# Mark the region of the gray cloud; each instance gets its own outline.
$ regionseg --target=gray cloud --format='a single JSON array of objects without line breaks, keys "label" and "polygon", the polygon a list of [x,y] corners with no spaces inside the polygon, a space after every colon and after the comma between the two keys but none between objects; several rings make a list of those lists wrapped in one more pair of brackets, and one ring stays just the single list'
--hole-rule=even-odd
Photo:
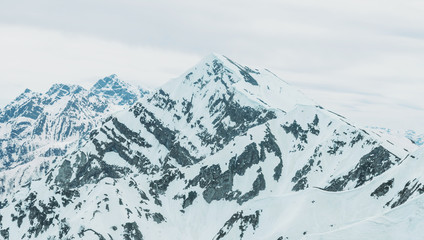
[{"label": "gray cloud", "polygon": [[[109,0],[41,1],[0,1],[0,50],[8,52],[7,58],[0,55],[1,89],[19,89],[35,80],[45,88],[51,83],[63,81],[81,83],[88,85],[105,74],[116,73],[130,82],[153,86],[159,85],[173,76],[177,76],[203,56],[211,52],[221,53],[242,63],[254,66],[268,68],[281,77],[299,87],[322,104],[362,123],[370,122],[397,128],[411,127],[424,132],[419,120],[424,118],[424,101],[421,93],[424,89],[424,24],[424,2],[416,0],[407,1],[391,0],[383,2],[374,0],[340,1],[327,0],[319,1],[221,1],[164,1],[115,1]],[[4,96],[0,102],[3,106],[10,96]],[[394,108],[399,116],[394,117]]]}]

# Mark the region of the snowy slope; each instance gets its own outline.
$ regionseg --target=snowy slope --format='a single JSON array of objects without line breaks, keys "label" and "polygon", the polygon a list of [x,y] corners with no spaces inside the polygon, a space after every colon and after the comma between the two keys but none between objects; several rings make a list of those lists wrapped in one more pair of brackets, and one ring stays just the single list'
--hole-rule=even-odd
[{"label": "snowy slope", "polygon": [[399,144],[404,144],[406,147],[411,148],[411,147],[417,149],[419,145],[420,146],[424,145],[424,134],[420,134],[412,130],[407,130],[403,131],[397,130],[393,130],[388,128],[376,127],[368,127],[366,128],[370,129],[375,132],[386,137],[391,138],[395,141],[401,141],[403,142]]},{"label": "snowy slope", "polygon": [[[411,151],[403,145],[399,146],[374,132],[358,128],[343,117],[318,105],[269,71],[245,67],[223,56],[212,54],[185,73],[139,101],[128,110],[111,115],[99,128],[91,132],[88,141],[75,151],[57,159],[46,175],[5,196],[0,203],[0,235],[7,239],[271,239],[389,239],[404,233],[411,239],[422,235],[423,214],[419,209],[424,189],[421,174],[424,167],[422,150]],[[413,223],[397,224],[409,218]],[[416,211],[408,216],[406,210]],[[406,233],[410,225],[412,232]]]},{"label": "snowy slope", "polygon": [[98,81],[89,92],[80,86],[74,85],[55,84],[44,94],[32,92],[28,89],[9,104],[0,112],[0,193],[18,184],[25,183],[35,175],[45,174],[49,167],[50,163],[55,157],[64,156],[67,151],[71,151],[87,138],[88,133],[96,127],[108,115],[131,105],[145,93],[140,90],[121,81],[114,75]]},{"label": "snowy slope", "polygon": [[406,131],[405,132],[405,136],[417,145],[421,146],[424,145],[424,134],[419,134],[412,130],[408,130]]}]

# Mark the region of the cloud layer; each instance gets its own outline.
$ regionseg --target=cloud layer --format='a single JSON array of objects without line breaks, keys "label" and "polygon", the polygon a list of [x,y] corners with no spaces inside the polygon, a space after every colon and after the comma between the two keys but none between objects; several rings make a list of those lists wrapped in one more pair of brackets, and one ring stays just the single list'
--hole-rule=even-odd
[{"label": "cloud layer", "polygon": [[374,0],[322,1],[213,1],[118,1],[104,0],[82,1],[36,1],[0,2],[0,71],[1,89],[0,105],[4,105],[25,86],[38,90],[46,88],[53,82],[71,82],[86,85],[105,75],[115,73],[125,80],[147,86],[158,86],[170,78],[180,74],[203,56],[211,52],[221,53],[247,65],[268,68],[286,80],[297,86],[321,104],[346,116],[361,124],[376,125],[394,128],[411,128],[424,132],[422,121],[424,117],[424,28],[424,2],[392,0],[382,2]]}]

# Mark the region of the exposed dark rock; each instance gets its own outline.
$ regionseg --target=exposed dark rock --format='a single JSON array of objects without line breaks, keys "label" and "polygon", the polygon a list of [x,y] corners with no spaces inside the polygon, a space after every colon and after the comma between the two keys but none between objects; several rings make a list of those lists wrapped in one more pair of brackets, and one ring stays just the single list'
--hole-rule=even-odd
[{"label": "exposed dark rock", "polygon": [[297,171],[295,175],[292,179],[291,181],[294,183],[295,183],[301,179],[305,176],[310,172],[314,162],[314,159],[310,159],[306,165],[301,169]]},{"label": "exposed dark rock", "polygon": [[341,154],[342,153],[340,149],[341,148],[343,148],[346,144],[346,142],[337,140],[332,140],[333,144],[333,146],[330,146],[328,151],[326,152],[332,155],[336,155],[337,153]]},{"label": "exposed dark rock", "polygon": [[193,116],[191,111],[193,107],[193,95],[190,101],[189,101],[185,99],[184,100],[182,103],[183,107],[182,112],[186,117],[187,115],[187,123],[189,123],[192,119]]},{"label": "exposed dark rock", "polygon": [[157,223],[161,223],[161,222],[165,221],[165,219],[162,214],[158,213],[153,213],[152,216],[153,220]]},{"label": "exposed dark rock", "polygon": [[290,133],[296,138],[294,139],[299,139],[300,141],[304,143],[308,143],[307,138],[307,136],[308,130],[304,130],[297,122],[295,119],[290,125],[284,125],[282,126],[286,133]]},{"label": "exposed dark rock", "polygon": [[[208,146],[210,145],[217,150],[221,149],[237,136],[239,136],[245,133],[251,128],[264,123],[272,119],[276,118],[275,113],[271,111],[263,109],[256,109],[246,106],[241,106],[238,102],[233,99],[234,93],[229,92],[228,95],[216,96],[215,95],[209,100],[209,104],[208,106],[210,115],[213,119],[214,128],[216,129],[216,134],[212,135],[205,129],[201,132],[197,134],[202,141],[204,145]],[[221,120],[228,118],[233,123],[229,125]]]},{"label": "exposed dark rock", "polygon": [[43,157],[59,156],[64,156],[66,153],[66,149],[56,148],[49,148],[43,155],[45,156]]},{"label": "exposed dark rock", "polygon": [[127,127],[116,119],[117,118],[112,118],[112,122],[118,131],[124,135],[126,139],[127,139],[132,142],[133,142],[142,147],[149,148],[152,146],[142,137],[141,137],[139,133],[134,132]]},{"label": "exposed dark rock", "polygon": [[239,192],[236,193],[232,191],[233,181],[233,176],[231,172],[230,171],[226,171],[221,174],[219,174],[217,178],[214,178],[210,180],[209,180],[205,178],[202,179],[208,182],[206,186],[204,186],[205,190],[203,192],[203,197],[208,204],[214,200],[219,200],[224,199],[231,200],[239,196]]},{"label": "exposed dark rock", "polygon": [[258,196],[259,192],[266,189],[266,183],[264,177],[264,176],[261,172],[257,177],[253,183],[253,189],[250,191],[241,196],[237,199],[237,203],[241,205],[242,204],[257,196]]},{"label": "exposed dark rock", "polygon": [[[355,188],[361,186],[366,182],[372,180],[376,176],[378,176],[388,170],[392,166],[401,159],[394,155],[382,146],[378,146],[369,153],[363,156],[353,170],[352,170],[346,175],[336,179],[331,180],[330,185],[324,188],[325,190],[332,191],[342,191],[348,183],[348,182],[352,181],[356,182]],[[391,160],[393,157],[394,161]]]},{"label": "exposed dark rock", "polygon": [[[238,212],[232,215],[232,216],[224,225],[215,236],[213,239],[216,240],[222,239],[224,237],[232,230],[236,230],[238,229],[240,232],[240,239],[243,239],[244,234],[246,230],[250,227],[252,227],[254,231],[258,226],[259,222],[260,212],[258,209],[254,214],[247,215],[243,215],[243,211]],[[233,227],[237,225],[238,225],[238,228]]]},{"label": "exposed dark rock", "polygon": [[129,222],[122,225],[124,229],[124,233],[123,236],[125,240],[143,240],[143,236],[140,230],[139,231],[139,227],[136,222]]},{"label": "exposed dark rock", "polygon": [[68,184],[71,178],[73,173],[73,168],[72,170],[71,164],[69,160],[64,160],[58,171],[58,173],[55,179],[55,182],[60,185],[63,185]]},{"label": "exposed dark rock", "polygon": [[[398,199],[394,202],[391,204],[391,208],[394,208],[403,204],[417,191],[421,194],[424,193],[424,186],[422,186],[422,184],[414,180],[415,182],[411,187],[411,182],[409,181],[406,183],[404,189],[401,190],[398,194]],[[391,201],[386,204],[386,205],[393,201],[394,199],[391,200]]]},{"label": "exposed dark rock", "polygon": [[191,191],[189,192],[187,198],[184,194],[184,199],[182,207],[183,207],[183,209],[187,208],[188,206],[192,205],[193,201],[197,198],[197,192],[193,191]]},{"label": "exposed dark rock", "polygon": [[209,203],[214,200],[226,199],[230,200],[234,198],[234,192],[232,192],[233,180],[233,175],[230,171],[226,171],[222,173],[219,165],[213,165],[208,167],[202,167],[198,175],[194,179],[190,180],[186,188],[199,185],[201,188],[205,189],[203,192],[203,197],[205,201]]},{"label": "exposed dark rock", "polygon": [[[135,188],[137,191],[141,200],[141,201],[146,200],[146,201],[150,199],[148,198],[146,193],[142,190],[139,187],[136,181],[132,178],[131,179],[129,183],[129,186]],[[122,201],[121,198],[120,201]]]},{"label": "exposed dark rock", "polygon": [[274,135],[272,133],[269,127],[267,125],[266,132],[263,142],[262,140],[260,144],[259,144],[261,148],[261,159],[265,159],[264,153],[264,149],[266,149],[268,153],[274,152],[272,153],[276,154],[274,155],[282,159],[282,154],[280,149],[276,141],[276,139]]},{"label": "exposed dark rock", "polygon": [[55,211],[55,209],[60,207],[58,203],[54,197],[50,198],[47,204],[40,200],[37,202],[37,192],[31,192],[25,200],[21,201],[15,205],[15,213],[18,215],[12,214],[12,221],[16,221],[19,228],[25,219],[28,219],[30,226],[27,232],[28,237],[37,237],[41,233],[47,230],[53,223],[57,221]]},{"label": "exposed dark rock", "polygon": [[181,146],[179,142],[176,142],[172,147],[167,157],[167,158],[171,157],[177,161],[181,166],[184,166],[191,165],[200,161],[202,159],[191,156],[190,151],[189,151],[185,148]]},{"label": "exposed dark rock", "polygon": [[[314,153],[310,158],[307,164],[301,169],[296,171],[295,175],[292,179],[291,181],[296,184],[293,186],[292,191],[296,191],[303,190],[307,187],[308,187],[306,175],[311,171],[313,166],[317,159],[317,158],[322,156],[322,154],[320,150],[322,146],[323,145],[319,145],[319,146],[315,148]],[[316,164],[319,165],[319,162]]]},{"label": "exposed dark rock", "polygon": [[234,65],[239,68],[239,71],[242,76],[243,76],[245,81],[255,86],[259,86],[258,85],[257,81],[248,73],[259,73],[247,67],[240,66],[240,65],[227,58],[226,59]]},{"label": "exposed dark rock", "polygon": [[60,224],[59,239],[64,239],[65,235],[66,236],[70,229],[70,227],[65,218],[61,220]]},{"label": "exposed dark rock", "polygon": [[[257,196],[261,190],[265,190],[265,180],[263,175],[261,172],[255,181],[254,181],[252,190],[242,196],[241,195],[240,191],[232,191],[234,174],[243,175],[247,168],[253,166],[252,162],[258,163],[259,159],[256,145],[248,145],[245,150],[246,155],[240,156],[242,160],[248,155],[248,159],[246,162],[240,163],[238,169],[236,162],[239,158],[232,159],[233,163],[230,162],[229,170],[222,172],[219,165],[214,165],[207,167],[202,167],[199,174],[194,179],[190,180],[186,188],[199,185],[200,187],[204,189],[203,194],[205,201],[209,203],[214,200],[219,200],[223,199],[230,200],[237,200],[238,204],[242,204],[248,200]],[[256,149],[252,151],[255,152],[252,156],[251,149]]]},{"label": "exposed dark rock", "polygon": [[242,154],[239,155],[241,156],[231,158],[229,162],[229,170],[233,173],[240,175],[244,175],[245,171],[249,168],[259,163],[259,161],[263,161],[265,159],[260,159],[259,152],[257,149],[257,147],[256,143],[251,143],[245,147],[245,149]]},{"label": "exposed dark rock", "polygon": [[276,167],[274,169],[274,174],[273,176],[274,180],[278,181],[280,179],[282,172],[283,164],[281,159],[280,161]]},{"label": "exposed dark rock", "polygon": [[167,168],[162,174],[160,179],[152,181],[149,185],[150,187],[149,193],[157,199],[160,194],[164,194],[168,187],[171,182],[178,178],[183,178],[184,175],[177,169],[175,168]]},{"label": "exposed dark rock", "polygon": [[158,141],[168,149],[170,150],[173,145],[174,141],[176,138],[176,133],[162,124],[161,121],[156,118],[153,113],[149,112],[145,107],[140,104],[142,103],[136,103],[131,110],[135,116],[139,118],[141,124],[145,127],[147,131],[153,134]]},{"label": "exposed dark rock", "polygon": [[364,139],[363,135],[359,132],[356,136],[352,138],[351,142],[349,144],[350,147],[352,147],[358,142]]},{"label": "exposed dark rock", "polygon": [[382,184],[376,189],[371,193],[371,196],[378,198],[385,195],[390,189],[393,186],[394,178],[393,178]]},{"label": "exposed dark rock", "polygon": [[308,125],[308,128],[311,133],[315,135],[319,135],[320,131],[318,126],[319,120],[318,116],[316,113],[314,119],[311,124],[310,122]]},{"label": "exposed dark rock", "polygon": [[[62,195],[62,204],[63,206],[67,206],[69,203],[73,202],[73,199],[81,196],[78,190],[74,189],[63,188],[56,192],[57,193]],[[57,201],[56,204],[58,207]]]},{"label": "exposed dark rock", "polygon": [[302,178],[298,180],[294,186],[293,185],[292,191],[298,191],[303,190],[308,187],[307,180],[307,178],[306,177],[302,177]]},{"label": "exposed dark rock", "polygon": [[1,229],[0,232],[0,237],[1,235],[4,239],[5,240],[9,240],[9,228],[5,228],[7,229]]},{"label": "exposed dark rock", "polygon": [[168,93],[167,93],[161,89],[158,90],[160,91],[158,91],[151,96],[148,100],[148,101],[157,107],[161,108],[161,109],[169,111],[175,108],[176,102],[170,98]]}]

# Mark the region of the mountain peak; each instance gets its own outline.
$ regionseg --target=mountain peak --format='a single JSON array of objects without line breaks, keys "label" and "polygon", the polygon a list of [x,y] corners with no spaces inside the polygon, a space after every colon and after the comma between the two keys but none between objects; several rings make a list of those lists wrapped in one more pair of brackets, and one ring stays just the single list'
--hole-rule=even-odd
[{"label": "mountain peak", "polygon": [[[0,155],[19,160],[38,147],[45,158],[42,162],[37,158],[0,176],[0,235],[7,239],[176,239],[268,239],[346,239],[346,235],[353,239],[419,239],[423,234],[423,218],[422,206],[424,190],[424,148],[413,152],[371,131],[362,130],[351,124],[344,118],[319,107],[292,86],[268,71],[249,68],[218,54],[210,54],[185,74],[126,109],[101,120],[103,111],[97,111],[97,106],[131,99],[131,88],[124,87],[114,75],[101,79],[98,86],[82,93],[81,103],[90,105],[85,108],[73,103],[74,98],[65,97],[38,111],[37,103],[33,100],[4,116],[20,116],[12,125],[13,140],[6,139],[0,147]],[[64,146],[64,139],[76,139],[81,139]],[[4,166],[8,168],[18,163],[9,160]],[[56,86],[62,93],[67,86]],[[12,183],[23,188],[11,189]],[[18,136],[29,137],[19,141]]]},{"label": "mountain peak", "polygon": [[65,96],[71,94],[76,94],[82,92],[80,91],[84,91],[84,88],[78,85],[68,84],[64,84],[60,83],[58,84],[53,84],[51,88],[48,90],[46,94],[50,96],[57,95],[57,97],[60,97]]},{"label": "mountain peak", "polygon": [[113,74],[111,75],[98,80],[94,85],[93,84],[92,90],[97,89],[101,89],[114,84],[122,84],[122,83],[118,78],[116,74]]},{"label": "mountain peak", "polygon": [[40,95],[39,93],[34,92],[31,90],[27,88],[20,94],[20,95],[15,98],[13,102],[9,103],[5,108],[9,108],[11,104],[12,105],[17,104],[21,104],[23,100],[24,102],[27,101],[29,99],[36,97]]},{"label": "mountain peak", "polygon": [[[317,105],[314,101],[307,97],[297,89],[267,70],[248,67],[238,63],[223,55],[212,53],[205,57],[197,64],[180,77],[171,81],[163,86],[164,90],[170,93],[177,92],[184,95],[198,92],[209,91],[213,89],[224,93],[229,90],[236,92],[242,95],[250,101],[269,108],[278,108],[284,111],[290,111],[297,105]],[[186,90],[176,90],[180,88]],[[189,96],[184,97],[189,99]],[[192,88],[192,90],[187,89]]]},{"label": "mountain peak", "polygon": [[202,88],[210,82],[219,82],[223,84],[228,87],[242,80],[255,86],[258,86],[258,82],[250,75],[253,73],[259,74],[257,69],[253,70],[234,61],[223,55],[215,53],[211,53],[203,58],[194,66],[185,73],[181,78],[185,84],[196,85]]},{"label": "mountain peak", "polygon": [[225,63],[228,58],[221,54],[215,53],[211,53],[202,58],[202,61],[201,59],[200,63],[204,62],[205,63],[209,63],[207,62],[211,63],[216,60],[221,62],[224,63]]},{"label": "mountain peak", "polygon": [[144,94],[145,92],[127,83],[122,81],[118,78],[116,74],[111,75],[97,81],[90,90],[90,95],[101,95],[111,100],[116,104],[121,105],[129,105],[133,104],[136,100]]}]

